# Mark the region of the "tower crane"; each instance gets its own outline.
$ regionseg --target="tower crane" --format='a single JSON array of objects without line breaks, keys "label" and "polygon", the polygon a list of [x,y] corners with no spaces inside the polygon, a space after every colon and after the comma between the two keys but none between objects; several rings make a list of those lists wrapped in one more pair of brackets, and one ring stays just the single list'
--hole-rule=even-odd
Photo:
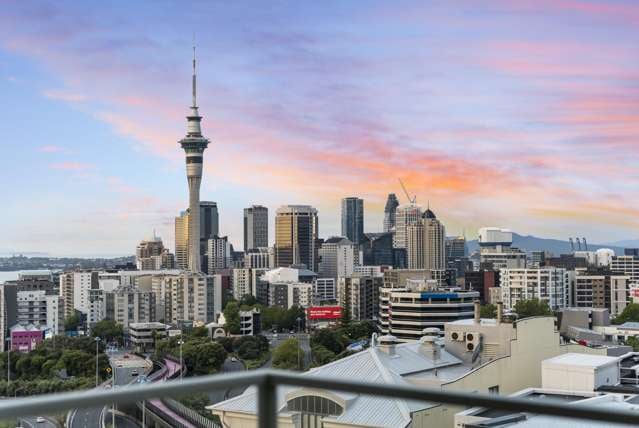
[{"label": "tower crane", "polygon": [[404,184],[401,179],[402,178],[398,178],[400,184],[407,198],[411,204],[415,204],[416,202],[416,196],[414,196],[411,200],[411,198]]}]

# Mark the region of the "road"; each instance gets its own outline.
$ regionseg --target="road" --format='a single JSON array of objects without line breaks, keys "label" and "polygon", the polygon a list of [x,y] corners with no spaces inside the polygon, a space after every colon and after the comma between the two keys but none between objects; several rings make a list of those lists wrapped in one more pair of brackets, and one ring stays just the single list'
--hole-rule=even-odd
[{"label": "road", "polygon": [[[115,426],[118,428],[141,428],[141,423],[137,422],[133,418],[123,415],[116,411],[115,414]],[[105,412],[105,425],[109,426],[112,422],[112,413],[110,409]]]},{"label": "road", "polygon": [[[137,377],[133,373],[143,374],[149,366],[145,360],[134,355],[130,355],[125,358],[125,352],[111,353],[109,357],[115,380],[115,386],[124,386],[134,381]],[[100,428],[100,417],[105,407],[95,407],[84,409],[76,409],[70,420],[69,428]]]},{"label": "road", "polygon": [[[242,394],[247,387],[237,387],[226,390],[219,390],[213,391],[209,393],[209,398],[212,404],[216,404],[217,403],[236,396]],[[221,372],[225,373],[236,372],[245,370],[245,366],[242,362],[238,360],[233,362],[231,358],[227,358],[223,364]]]},{"label": "road", "polygon": [[45,421],[38,423],[36,417],[24,417],[19,419],[19,426],[25,428],[58,428],[59,425],[51,418],[45,417]]}]

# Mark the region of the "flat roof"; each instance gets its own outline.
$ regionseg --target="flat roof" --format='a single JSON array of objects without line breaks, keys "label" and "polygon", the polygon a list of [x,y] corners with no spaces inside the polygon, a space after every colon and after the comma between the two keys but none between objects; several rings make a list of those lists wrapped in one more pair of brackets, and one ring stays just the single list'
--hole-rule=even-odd
[{"label": "flat roof", "polygon": [[599,367],[618,362],[621,358],[599,355],[572,353],[567,353],[542,361],[542,366],[547,364],[556,365],[565,365],[587,367]]}]

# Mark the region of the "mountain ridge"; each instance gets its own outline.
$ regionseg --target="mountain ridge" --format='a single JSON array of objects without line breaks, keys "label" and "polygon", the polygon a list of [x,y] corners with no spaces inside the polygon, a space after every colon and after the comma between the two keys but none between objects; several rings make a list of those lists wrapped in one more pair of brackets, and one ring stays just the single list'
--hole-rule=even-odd
[{"label": "mountain ridge", "polygon": [[[532,251],[548,251],[557,256],[561,254],[570,254],[572,251],[569,241],[550,238],[542,238],[531,235],[521,235],[513,232],[513,246],[529,252]],[[615,251],[615,255],[623,255],[625,247],[617,245],[595,244],[588,243],[588,249],[593,251],[602,248],[609,248]],[[478,240],[472,240],[467,242],[469,254],[479,249]],[[634,241],[619,241],[624,243]],[[575,249],[578,249],[577,245],[575,243]]]}]

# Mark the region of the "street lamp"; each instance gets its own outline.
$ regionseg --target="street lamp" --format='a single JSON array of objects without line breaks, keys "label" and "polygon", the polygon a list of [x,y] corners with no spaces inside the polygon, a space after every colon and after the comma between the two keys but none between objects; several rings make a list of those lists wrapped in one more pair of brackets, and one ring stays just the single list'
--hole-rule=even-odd
[{"label": "street lamp", "polygon": [[298,330],[298,335],[301,331],[301,318],[299,317],[297,317],[296,322],[297,320]]},{"label": "street lamp", "polygon": [[99,383],[99,343],[102,339],[99,337],[95,337],[96,349],[96,367],[95,376],[96,388],[98,387]]},{"label": "street lamp", "polygon": [[179,346],[180,362],[180,381],[182,381],[183,377],[183,346],[184,342],[181,338],[178,342]]},{"label": "street lamp", "polygon": [[6,392],[7,397],[9,397],[10,385],[10,359],[11,345],[10,338],[8,341],[9,345],[7,351],[7,394]]}]

